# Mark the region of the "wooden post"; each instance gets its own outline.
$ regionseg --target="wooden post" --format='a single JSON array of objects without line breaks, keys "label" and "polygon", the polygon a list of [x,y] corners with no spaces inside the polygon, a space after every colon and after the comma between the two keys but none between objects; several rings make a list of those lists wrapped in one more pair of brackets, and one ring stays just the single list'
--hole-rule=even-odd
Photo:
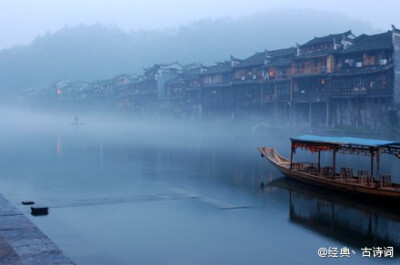
[{"label": "wooden post", "polygon": [[332,180],[334,180],[335,174],[336,157],[336,149],[333,149],[333,153],[332,164]]},{"label": "wooden post", "polygon": [[376,172],[377,180],[381,179],[380,178],[380,148],[378,148],[376,154]]},{"label": "wooden post", "polygon": [[[296,103],[293,101],[292,100],[293,109],[292,114],[293,112],[293,121],[296,126],[297,124],[297,115],[296,111],[297,111],[296,107]],[[293,124],[292,125],[293,127]]]},{"label": "wooden post", "polygon": [[359,99],[357,96],[356,101],[356,108],[357,114],[355,118],[356,118],[356,127],[361,128],[362,126],[362,122],[360,116],[361,118],[360,106]]},{"label": "wooden post", "polygon": [[329,100],[327,100],[326,105],[326,128],[329,128],[329,118],[330,120],[329,111],[330,111],[329,108]]},{"label": "wooden post", "polygon": [[367,111],[369,110],[368,105],[368,99],[365,99],[364,102],[365,102],[364,107],[364,128],[365,128],[369,127],[367,125]]},{"label": "wooden post", "polygon": [[319,148],[318,153],[318,169],[317,167],[318,171],[318,175],[320,175],[320,165],[321,155],[321,151]]},{"label": "wooden post", "polygon": [[291,144],[291,148],[290,163],[290,169],[292,169],[293,157],[294,148],[293,147],[293,141]]},{"label": "wooden post", "polygon": [[373,170],[374,172],[373,160],[374,162],[374,153],[371,149],[371,170],[370,174],[372,178],[374,175]]},{"label": "wooden post", "polygon": [[[381,112],[381,100],[379,96],[378,98],[378,117],[382,117]],[[377,120],[379,121],[378,128],[382,127],[380,126],[383,125],[382,121],[379,119]],[[377,161],[378,159],[379,154],[378,156],[378,154],[379,150],[377,153]],[[377,166],[378,168],[378,165]],[[378,173],[379,175],[379,172]]]}]

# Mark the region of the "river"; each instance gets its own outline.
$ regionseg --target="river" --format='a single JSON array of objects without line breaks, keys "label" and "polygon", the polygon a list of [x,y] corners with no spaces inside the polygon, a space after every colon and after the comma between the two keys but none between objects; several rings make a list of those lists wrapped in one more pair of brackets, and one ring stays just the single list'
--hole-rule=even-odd
[{"label": "river", "polygon": [[[72,117],[64,115],[21,114],[13,116],[2,116],[4,127],[0,141],[0,192],[22,211],[72,259],[78,264],[115,265],[148,264],[319,264],[360,264],[397,263],[396,251],[400,251],[400,216],[392,212],[360,203],[349,203],[340,197],[288,181],[256,151],[257,146],[274,146],[284,157],[289,155],[289,139],[295,132],[278,129],[257,128],[244,124],[213,122],[206,123],[120,119],[89,116],[81,118],[85,125],[71,126]],[[394,258],[362,257],[361,247],[394,247]],[[49,216],[31,217],[29,207],[21,205],[21,200],[33,200],[39,204],[51,207]],[[337,163],[344,166],[369,167],[369,158],[345,156],[338,159]],[[381,172],[399,176],[400,170],[398,160],[390,157],[384,157]],[[319,248],[330,249],[330,254],[339,256],[343,247],[350,249],[350,257],[318,257]],[[300,151],[294,158],[302,161],[315,159],[315,156]],[[276,183],[260,190],[260,183]],[[328,163],[330,154],[323,154],[322,161]]]}]

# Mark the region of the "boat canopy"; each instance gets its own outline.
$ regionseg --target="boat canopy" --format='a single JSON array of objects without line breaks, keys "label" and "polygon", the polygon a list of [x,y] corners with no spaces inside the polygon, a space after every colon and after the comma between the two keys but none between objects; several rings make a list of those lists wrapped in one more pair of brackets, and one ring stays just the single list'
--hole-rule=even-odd
[{"label": "boat canopy", "polygon": [[394,141],[383,140],[369,139],[360,138],[346,137],[330,137],[314,135],[304,135],[293,138],[291,138],[292,141],[299,142],[317,143],[326,144],[350,145],[355,145],[371,147],[381,147],[391,145],[400,145],[400,142]]},{"label": "boat canopy", "polygon": [[368,153],[377,151],[387,153],[398,155],[400,154],[400,142],[396,141],[370,139],[347,137],[332,137],[313,135],[302,135],[292,138],[291,139],[293,148],[304,148],[311,151],[319,151],[330,150],[334,149],[339,151],[362,152]]}]

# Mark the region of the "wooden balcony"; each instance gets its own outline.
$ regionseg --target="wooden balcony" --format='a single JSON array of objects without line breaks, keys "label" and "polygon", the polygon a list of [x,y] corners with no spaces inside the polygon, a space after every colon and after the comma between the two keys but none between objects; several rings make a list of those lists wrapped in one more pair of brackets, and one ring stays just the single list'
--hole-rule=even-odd
[{"label": "wooden balcony", "polygon": [[325,90],[315,90],[313,91],[307,91],[297,92],[293,93],[293,101],[300,102],[324,102],[328,100],[329,96],[329,91]]},{"label": "wooden balcony", "polygon": [[302,75],[326,73],[326,66],[321,66],[319,67],[314,67],[299,69],[292,69],[292,74],[295,75]]},{"label": "wooden balcony", "polygon": [[267,78],[263,80],[267,82],[270,81],[283,80],[290,79],[292,75],[287,73],[283,74],[277,74],[273,76],[271,76],[268,78]]},{"label": "wooden balcony", "polygon": [[263,102],[267,103],[274,102],[282,102],[282,101],[286,102],[290,100],[290,95],[288,94],[286,95],[265,95],[263,99]]},{"label": "wooden balcony", "polygon": [[389,97],[393,95],[393,92],[389,89],[361,89],[355,88],[357,89],[339,90],[334,90],[330,91],[330,96],[333,97],[360,97],[364,96],[375,97]]},{"label": "wooden balcony", "polygon": [[275,76],[275,80],[282,80],[289,79],[291,78],[291,74],[279,74]]}]

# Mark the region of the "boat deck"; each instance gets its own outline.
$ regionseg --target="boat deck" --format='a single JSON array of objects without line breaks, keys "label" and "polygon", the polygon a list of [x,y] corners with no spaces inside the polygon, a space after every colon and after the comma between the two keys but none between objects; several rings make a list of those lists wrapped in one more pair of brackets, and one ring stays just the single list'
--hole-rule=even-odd
[{"label": "boat deck", "polygon": [[381,179],[379,181],[374,179],[373,176],[369,175],[367,171],[359,171],[358,176],[354,176],[351,168],[341,168],[340,171],[334,174],[332,172],[332,167],[327,167],[319,168],[316,163],[302,162],[294,162],[292,163],[287,159],[278,154],[274,148],[260,147],[258,149],[263,156],[282,169],[285,169],[283,173],[288,172],[296,173],[313,178],[317,180],[333,182],[340,184],[345,184],[349,186],[369,188],[370,189],[400,192],[400,184],[392,183],[390,175],[381,175]]}]

